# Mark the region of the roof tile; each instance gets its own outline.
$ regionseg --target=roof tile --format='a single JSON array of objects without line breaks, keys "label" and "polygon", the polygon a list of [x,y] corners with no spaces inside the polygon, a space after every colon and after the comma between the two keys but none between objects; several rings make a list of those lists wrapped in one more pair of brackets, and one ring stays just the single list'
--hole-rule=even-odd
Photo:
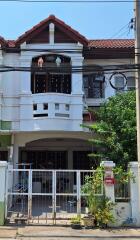
[{"label": "roof tile", "polygon": [[98,40],[99,39],[95,40],[89,40],[89,42],[88,47],[97,48],[112,48],[110,49],[115,48],[134,48],[134,39],[102,39]]}]

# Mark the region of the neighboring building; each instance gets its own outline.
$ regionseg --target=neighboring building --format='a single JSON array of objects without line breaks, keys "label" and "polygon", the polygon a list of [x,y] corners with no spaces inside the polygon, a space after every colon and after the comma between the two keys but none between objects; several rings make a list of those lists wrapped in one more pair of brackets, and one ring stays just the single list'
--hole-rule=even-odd
[{"label": "neighboring building", "polygon": [[[0,39],[1,48],[0,53],[0,65],[4,65],[14,67],[26,67],[28,71],[15,71],[0,73],[0,126],[1,130],[0,143],[0,160],[7,160],[13,162],[16,169],[18,167],[17,163],[32,163],[32,168],[43,169],[90,169],[90,162],[86,153],[91,151],[91,147],[86,140],[92,135],[80,126],[84,120],[90,120],[86,108],[88,106],[95,108],[99,107],[102,102],[109,97],[117,93],[110,85],[108,81],[110,74],[104,72],[103,65],[114,65],[134,63],[134,40],[129,39],[95,40],[89,40],[57,18],[52,15],[26,32],[15,41]],[[127,75],[128,79],[127,90],[131,89],[135,87],[134,74],[129,72]],[[91,66],[96,69],[95,73],[91,73],[87,70],[86,65]],[[73,70],[78,68],[85,68],[84,72]],[[117,75],[113,81],[118,87]],[[96,151],[93,146],[92,151]],[[97,69],[99,69],[100,74],[99,75]],[[122,85],[124,80],[122,77]],[[106,80],[104,83],[104,76]]]}]

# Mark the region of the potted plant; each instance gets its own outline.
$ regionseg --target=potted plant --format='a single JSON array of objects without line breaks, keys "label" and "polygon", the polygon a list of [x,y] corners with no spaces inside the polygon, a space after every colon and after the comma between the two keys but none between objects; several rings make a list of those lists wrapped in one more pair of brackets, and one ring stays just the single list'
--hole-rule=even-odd
[{"label": "potted plant", "polygon": [[82,216],[78,215],[77,216],[72,218],[71,221],[71,227],[74,229],[81,229],[81,217]]}]

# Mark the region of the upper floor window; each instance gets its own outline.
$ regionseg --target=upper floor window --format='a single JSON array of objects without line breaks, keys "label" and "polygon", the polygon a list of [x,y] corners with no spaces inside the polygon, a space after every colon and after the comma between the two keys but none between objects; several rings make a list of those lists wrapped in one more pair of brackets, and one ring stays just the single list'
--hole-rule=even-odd
[{"label": "upper floor window", "polygon": [[104,96],[104,85],[103,76],[102,74],[99,78],[99,76],[95,74],[91,74],[93,75],[85,75],[83,78],[83,83],[85,96],[88,98],[103,98]]},{"label": "upper floor window", "polygon": [[130,76],[132,77],[127,77],[127,90],[135,90],[135,77],[134,77]]},{"label": "upper floor window", "polygon": [[[43,55],[32,60],[32,65],[31,84],[31,90],[33,94],[36,93],[54,92],[70,94],[71,92],[71,74],[70,70],[71,66],[70,62],[70,58],[62,56],[54,55]],[[40,59],[42,60],[41,65],[38,64],[39,60]]]},{"label": "upper floor window", "polygon": [[[116,90],[116,93],[125,91],[126,90],[135,90],[135,78],[136,77],[132,76],[127,77],[127,83],[126,85],[126,81],[123,76],[116,76],[115,79],[115,88],[119,90]],[[121,90],[118,89],[120,88]]]}]

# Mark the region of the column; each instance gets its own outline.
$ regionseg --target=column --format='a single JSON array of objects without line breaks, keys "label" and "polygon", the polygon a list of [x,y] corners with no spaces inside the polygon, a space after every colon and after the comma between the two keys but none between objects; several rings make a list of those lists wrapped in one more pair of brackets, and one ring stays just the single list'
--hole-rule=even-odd
[{"label": "column", "polygon": [[49,42],[50,44],[54,44],[54,31],[55,27],[53,23],[50,23],[49,26]]},{"label": "column", "polygon": [[[2,95],[3,91],[2,86],[2,73],[0,73],[0,122],[2,118],[1,114],[2,104]],[[2,51],[0,51],[0,65],[4,64],[3,63],[3,60]],[[0,123],[0,127],[1,129],[1,125]],[[1,48],[1,44],[0,46]]]},{"label": "column", "polygon": [[[20,90],[21,94],[31,94],[31,72],[29,71],[26,72],[22,71],[20,77],[21,75],[20,82],[21,80]],[[25,67],[30,68],[31,66],[31,58],[28,56],[24,57],[26,56],[21,56],[20,59],[20,65],[21,67]]]},{"label": "column", "polygon": [[[77,73],[72,73],[72,94],[82,94],[83,96],[83,73],[81,72]],[[83,57],[81,56],[75,56],[71,58],[71,60],[72,68],[79,67],[81,68],[83,65]]]},{"label": "column", "polygon": [[[22,130],[26,128],[27,128],[28,122],[28,120],[32,120],[33,116],[33,105],[31,89],[31,73],[30,71],[28,72],[21,72],[21,76],[20,81],[21,81],[20,88],[20,129]],[[21,56],[20,61],[20,62],[21,67],[30,67],[31,65],[31,58],[28,56]]]},{"label": "column", "polygon": [[4,225],[5,217],[5,203],[6,205],[5,201],[6,187],[6,178],[7,162],[5,161],[0,161],[0,184],[1,182],[0,189],[0,225]]},{"label": "column", "polygon": [[111,198],[109,199],[113,202],[115,202],[114,184],[113,168],[115,167],[115,163],[112,162],[114,161],[103,161],[101,164],[101,166],[104,166],[105,170],[105,176],[104,174],[105,183],[104,181],[105,193],[106,197]]},{"label": "column", "polygon": [[[0,95],[2,92],[2,73],[0,73]],[[3,60],[2,51],[0,51],[0,65],[4,64],[3,63]],[[0,46],[1,48],[1,44]]]},{"label": "column", "polygon": [[131,202],[132,214],[132,218],[136,220],[136,225],[139,226],[140,226],[140,218],[138,208],[139,210],[139,201],[140,201],[138,193],[138,184],[140,184],[139,182],[138,175],[138,162],[130,162],[129,165],[130,169],[133,173],[135,177],[135,178],[134,182],[132,178],[130,181],[130,192],[131,196],[130,194]]}]

